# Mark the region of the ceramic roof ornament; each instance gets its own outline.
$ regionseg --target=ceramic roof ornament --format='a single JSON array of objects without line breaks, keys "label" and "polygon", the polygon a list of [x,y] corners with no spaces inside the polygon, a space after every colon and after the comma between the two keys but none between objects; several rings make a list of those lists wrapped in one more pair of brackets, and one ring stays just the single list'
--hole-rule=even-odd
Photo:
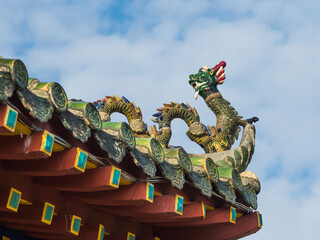
[{"label": "ceramic roof ornament", "polygon": [[[155,227],[159,229],[160,239],[166,239],[164,227],[182,226],[187,237],[193,230],[189,226],[208,226],[207,231],[213,231],[212,224],[223,216],[223,225],[227,228],[218,239],[225,239],[225,234],[237,229],[238,233],[233,238],[250,234],[260,229],[262,225],[261,213],[252,210],[257,208],[257,195],[260,190],[260,182],[254,173],[246,170],[253,156],[255,144],[255,128],[253,124],[258,118],[244,120],[216,88],[225,81],[225,62],[221,62],[211,69],[207,64],[199,69],[198,73],[190,75],[189,83],[195,90],[195,97],[201,96],[209,108],[216,116],[216,126],[204,126],[196,109],[185,103],[170,102],[157,110],[152,119],[159,127],[153,126],[148,129],[142,117],[142,110],[125,97],[112,96],[93,103],[68,98],[62,87],[59,83],[42,82],[34,78],[29,78],[26,68],[21,60],[0,58],[0,141],[0,160],[4,163],[0,167],[0,173],[12,174],[11,179],[20,179],[27,186],[15,192],[21,191],[28,201],[34,201],[26,192],[33,188],[51,193],[39,196],[38,201],[52,201],[46,196],[61,197],[60,191],[66,191],[66,196],[73,204],[57,206],[60,219],[63,227],[65,219],[64,215],[69,213],[71,205],[81,203],[81,207],[74,209],[80,213],[84,208],[93,213],[96,220],[99,214],[90,205],[100,205],[99,211],[110,210],[111,218],[104,216],[99,221],[99,237],[102,231],[101,224],[108,227],[106,231],[112,235],[118,232],[107,222],[115,216],[124,216],[123,221],[127,224],[138,224],[140,229],[149,228],[148,233]],[[171,122],[177,118],[182,119],[188,126],[187,136],[201,147],[205,153],[199,154],[186,152],[182,146],[170,146],[171,132]],[[128,122],[113,122],[111,116],[115,111],[126,116]],[[244,219],[252,219],[254,225],[228,225],[237,222],[239,217],[239,223]],[[237,148],[232,147],[241,127],[243,129],[240,143]],[[83,239],[96,239],[96,233],[88,231],[95,237],[85,238],[85,230],[76,233]],[[90,225],[90,219],[83,214],[84,229]],[[10,181],[5,181],[6,190],[12,188]],[[63,228],[59,234],[68,235]],[[2,191],[1,197],[6,198],[6,192]],[[48,228],[49,233],[54,232],[55,228]],[[42,205],[32,204],[35,209]],[[20,178],[25,174],[31,178]],[[58,192],[50,192],[53,187]],[[214,230],[215,238],[219,231]],[[80,229],[80,220],[76,228]],[[22,159],[26,161],[9,161]],[[27,202],[23,199],[21,204]],[[24,220],[29,223],[29,218]],[[48,238],[44,235],[40,238]]]}]

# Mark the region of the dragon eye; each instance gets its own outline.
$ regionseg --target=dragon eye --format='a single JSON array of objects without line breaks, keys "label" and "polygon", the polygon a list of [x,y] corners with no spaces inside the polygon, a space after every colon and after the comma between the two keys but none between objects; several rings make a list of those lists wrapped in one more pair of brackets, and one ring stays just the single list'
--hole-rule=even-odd
[{"label": "dragon eye", "polygon": [[210,72],[210,75],[213,75],[214,71],[212,69]]}]

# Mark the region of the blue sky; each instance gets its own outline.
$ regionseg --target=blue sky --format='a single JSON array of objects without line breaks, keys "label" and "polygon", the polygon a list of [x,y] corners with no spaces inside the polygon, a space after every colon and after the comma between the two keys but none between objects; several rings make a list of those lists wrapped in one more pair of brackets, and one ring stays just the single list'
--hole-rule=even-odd
[{"label": "blue sky", "polygon": [[[202,99],[194,100],[194,91],[187,83],[189,74],[194,73],[203,65],[213,66],[222,60],[227,62],[225,83],[219,88],[224,97],[246,118],[257,116],[261,119],[257,124],[256,152],[249,169],[257,174],[263,186],[259,197],[259,210],[264,216],[264,226],[262,230],[247,239],[313,239],[317,232],[320,195],[319,158],[317,152],[320,146],[318,123],[320,119],[320,73],[319,69],[320,63],[320,32],[319,1],[279,0],[261,1],[245,0],[241,1],[177,0],[147,1],[143,0],[125,1],[69,1],[11,0],[2,5],[0,20],[1,35],[0,42],[0,55],[7,58],[19,58],[24,61],[31,77],[36,77],[42,81],[58,81],[63,85],[69,98],[76,98],[91,101],[115,94],[133,100],[142,110],[146,122],[151,125],[150,119],[157,108],[170,101],[187,102],[198,110],[202,123],[215,125],[215,117],[207,108]],[[178,120],[173,123],[173,134],[172,145],[181,145],[189,152],[201,152],[200,148],[190,141],[184,134],[188,128]]]}]

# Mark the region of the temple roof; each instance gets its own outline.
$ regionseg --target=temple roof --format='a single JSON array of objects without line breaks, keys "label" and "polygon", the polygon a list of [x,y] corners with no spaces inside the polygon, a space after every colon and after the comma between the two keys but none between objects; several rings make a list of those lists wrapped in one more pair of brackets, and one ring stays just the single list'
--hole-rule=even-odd
[{"label": "temple roof", "polygon": [[[257,210],[257,194],[261,188],[247,181],[251,174],[241,175],[235,168],[222,166],[210,157],[202,154],[189,154],[181,147],[168,147],[161,144],[155,136],[138,136],[127,122],[112,122],[103,115],[98,102],[92,103],[68,98],[62,86],[55,82],[42,82],[35,78],[29,78],[27,69],[21,60],[0,59],[0,176],[7,180],[1,182],[0,213],[0,225],[23,231],[26,235],[41,239],[151,239],[197,239],[205,236],[209,239],[225,239],[242,237],[258,231],[262,225],[262,216]],[[250,162],[254,149],[254,129],[251,125],[244,129],[250,150],[240,147],[231,153],[235,156],[229,156],[227,150],[223,156],[228,159],[247,158]],[[114,96],[112,100],[131,104],[127,99]],[[247,138],[251,134],[253,139]]]}]

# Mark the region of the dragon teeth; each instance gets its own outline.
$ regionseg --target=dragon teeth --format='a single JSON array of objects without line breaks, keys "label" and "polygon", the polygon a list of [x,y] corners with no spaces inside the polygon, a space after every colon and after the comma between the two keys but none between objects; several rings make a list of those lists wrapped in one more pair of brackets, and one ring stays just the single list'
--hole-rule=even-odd
[{"label": "dragon teeth", "polygon": [[195,94],[195,100],[197,100],[199,93],[199,89]]}]

